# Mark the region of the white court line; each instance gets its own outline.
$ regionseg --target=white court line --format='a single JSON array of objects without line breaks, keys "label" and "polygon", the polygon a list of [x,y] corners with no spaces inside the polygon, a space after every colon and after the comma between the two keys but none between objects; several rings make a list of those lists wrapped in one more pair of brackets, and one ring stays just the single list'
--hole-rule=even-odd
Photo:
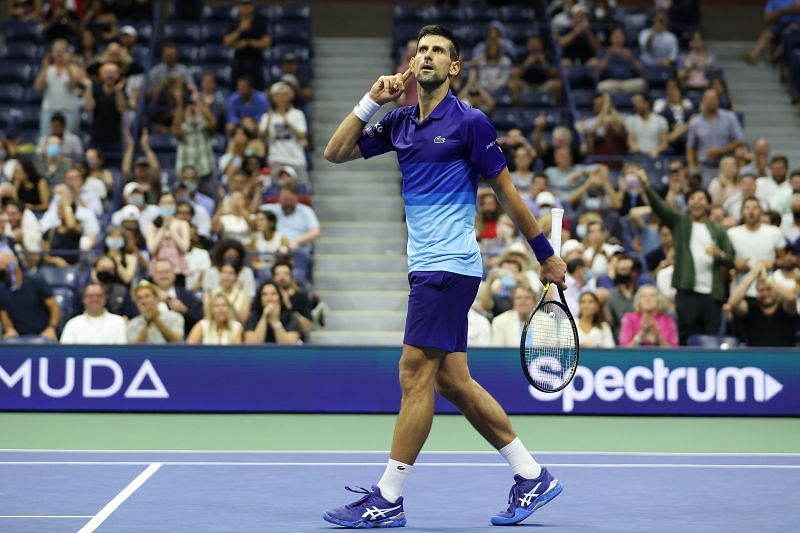
[{"label": "white court line", "polygon": [[85,525],[77,533],[92,533],[126,500],[154,474],[163,465],[160,463],[152,463],[143,471],[109,502]]},{"label": "white court line", "polygon": [[[207,462],[191,461],[164,462],[151,464],[146,462],[124,461],[71,461],[67,462],[45,461],[9,461],[0,462],[0,466],[7,465],[41,466],[139,466],[150,464],[148,470],[155,464],[162,466],[240,466],[253,467],[257,466],[326,467],[373,466],[385,466],[385,462],[234,462],[212,461]],[[683,468],[698,469],[800,469],[800,465],[760,464],[705,464],[677,463],[673,464],[665,463],[548,463],[548,467],[569,468],[648,468],[674,469]],[[480,467],[508,467],[506,463],[493,462],[487,463],[463,462],[419,462],[414,466],[423,467],[457,467],[461,468]],[[134,492],[147,478],[133,488]],[[140,477],[148,471],[144,471]]]},{"label": "white court line", "polygon": [[92,515],[84,515],[79,515],[0,515],[0,518],[92,518]]},{"label": "white court line", "polygon": [[[83,454],[153,453],[174,454],[317,454],[388,454],[389,450],[220,450],[196,450],[116,449],[89,450],[49,449],[0,449],[0,453],[11,452]],[[559,455],[636,456],[675,457],[769,457],[800,457],[800,453],[790,452],[637,452],[615,451],[582,451],[528,450],[534,454]],[[493,450],[459,451],[429,451],[423,450],[421,454],[444,455],[476,455],[480,454],[495,455],[499,452]]]}]

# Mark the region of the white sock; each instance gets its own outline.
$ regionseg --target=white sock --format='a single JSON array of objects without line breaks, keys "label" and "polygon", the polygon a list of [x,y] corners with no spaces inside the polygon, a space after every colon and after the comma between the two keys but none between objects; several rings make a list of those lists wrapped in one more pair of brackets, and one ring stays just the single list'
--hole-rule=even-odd
[{"label": "white sock", "polygon": [[541,466],[538,464],[527,450],[519,438],[516,438],[510,443],[498,451],[504,457],[516,474],[528,479],[533,479],[538,477],[542,470]]},{"label": "white sock", "polygon": [[386,468],[380,480],[377,485],[380,490],[383,497],[390,502],[395,502],[402,494],[405,483],[412,466],[401,462],[390,459],[387,464]]}]

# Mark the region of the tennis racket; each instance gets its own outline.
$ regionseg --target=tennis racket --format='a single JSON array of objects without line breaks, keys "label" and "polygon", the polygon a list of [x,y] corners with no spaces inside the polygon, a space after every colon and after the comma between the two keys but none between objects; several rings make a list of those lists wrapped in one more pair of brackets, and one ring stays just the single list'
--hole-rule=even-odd
[{"label": "tennis racket", "polygon": [[[547,299],[551,283],[547,281],[541,298],[533,312],[528,318],[523,329],[520,347],[521,364],[525,376],[529,383],[539,391],[553,393],[564,389],[574,377],[579,357],[579,346],[577,328],[573,317],[566,303],[562,289],[556,283],[559,299]],[[552,218],[551,243],[555,253],[560,255],[563,209],[554,208],[551,212]]]}]

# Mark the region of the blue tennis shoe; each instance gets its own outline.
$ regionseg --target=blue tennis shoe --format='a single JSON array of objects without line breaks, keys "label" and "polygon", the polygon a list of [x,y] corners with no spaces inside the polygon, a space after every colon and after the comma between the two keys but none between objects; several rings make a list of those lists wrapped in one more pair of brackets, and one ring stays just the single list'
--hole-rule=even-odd
[{"label": "blue tennis shoe", "polygon": [[491,524],[496,525],[513,525],[525,520],[539,508],[548,503],[562,492],[563,487],[559,481],[551,475],[546,468],[542,468],[541,474],[536,479],[527,479],[518,475],[514,476],[515,482],[510,491],[508,501],[509,505],[507,509],[491,517]]},{"label": "blue tennis shoe", "polygon": [[406,521],[403,508],[403,498],[401,497],[394,503],[387,501],[381,494],[380,490],[376,485],[369,490],[362,488],[355,489],[344,487],[349,491],[360,494],[365,494],[362,498],[350,504],[323,513],[323,519],[328,522],[350,528],[377,528],[402,527],[406,525]]}]

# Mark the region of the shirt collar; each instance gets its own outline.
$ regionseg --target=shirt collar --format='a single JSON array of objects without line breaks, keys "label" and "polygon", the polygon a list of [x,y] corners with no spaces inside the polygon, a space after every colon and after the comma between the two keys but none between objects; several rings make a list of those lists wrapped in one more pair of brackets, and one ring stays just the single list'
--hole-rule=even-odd
[{"label": "shirt collar", "polygon": [[446,95],[437,105],[431,114],[421,122],[417,119],[420,115],[419,104],[416,105],[411,116],[412,120],[417,124],[422,124],[429,120],[437,120],[443,118],[455,102],[456,98],[449,89]]}]

